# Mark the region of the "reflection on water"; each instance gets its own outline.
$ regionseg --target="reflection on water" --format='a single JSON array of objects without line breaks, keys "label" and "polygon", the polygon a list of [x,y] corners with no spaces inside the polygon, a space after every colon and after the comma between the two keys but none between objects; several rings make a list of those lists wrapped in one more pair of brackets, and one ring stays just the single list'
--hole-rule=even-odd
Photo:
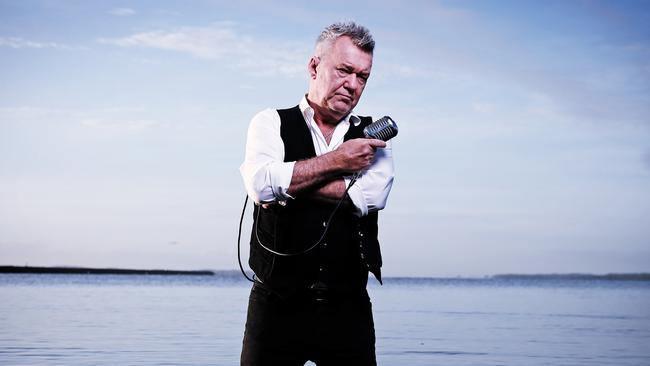
[{"label": "reflection on water", "polygon": [[[390,365],[650,365],[650,283],[637,281],[615,281],[514,279],[388,279],[385,286],[370,285],[377,331],[377,350],[379,364]],[[82,275],[14,275],[0,274],[0,365],[238,365],[249,284],[236,276],[104,276]]]}]

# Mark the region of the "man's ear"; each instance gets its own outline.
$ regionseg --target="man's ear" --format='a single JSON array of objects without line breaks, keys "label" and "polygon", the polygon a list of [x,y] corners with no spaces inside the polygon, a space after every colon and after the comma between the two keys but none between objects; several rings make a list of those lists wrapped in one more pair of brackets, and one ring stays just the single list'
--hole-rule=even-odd
[{"label": "man's ear", "polygon": [[317,74],[317,66],[319,65],[320,61],[320,57],[314,56],[312,56],[309,61],[308,66],[308,71],[311,79],[315,79]]}]

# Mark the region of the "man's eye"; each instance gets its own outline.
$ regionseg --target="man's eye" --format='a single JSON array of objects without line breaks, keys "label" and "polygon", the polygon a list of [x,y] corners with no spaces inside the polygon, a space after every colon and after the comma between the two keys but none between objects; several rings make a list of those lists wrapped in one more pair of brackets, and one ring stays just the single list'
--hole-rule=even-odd
[{"label": "man's eye", "polygon": [[346,69],[340,68],[337,69],[340,75],[345,76],[346,76],[350,74],[350,71]]}]

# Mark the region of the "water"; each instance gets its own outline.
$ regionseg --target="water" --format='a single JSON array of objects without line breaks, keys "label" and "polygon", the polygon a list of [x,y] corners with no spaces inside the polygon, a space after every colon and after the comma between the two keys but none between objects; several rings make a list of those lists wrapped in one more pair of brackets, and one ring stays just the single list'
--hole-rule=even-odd
[{"label": "water", "polygon": [[[385,286],[371,285],[377,337],[377,356],[379,365],[524,365],[528,366],[547,365],[650,365],[650,283],[641,281],[519,280],[410,280],[388,279]],[[225,277],[158,276],[28,275],[0,274],[0,365],[238,365],[249,287],[247,282]]]}]

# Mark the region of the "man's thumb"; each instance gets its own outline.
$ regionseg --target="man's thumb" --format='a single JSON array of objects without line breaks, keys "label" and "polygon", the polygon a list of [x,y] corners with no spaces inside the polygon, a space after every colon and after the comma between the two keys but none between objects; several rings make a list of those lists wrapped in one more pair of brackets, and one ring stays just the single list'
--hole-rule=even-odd
[{"label": "man's thumb", "polygon": [[386,142],[376,139],[369,139],[369,145],[373,147],[374,148],[382,148],[386,147]]}]

